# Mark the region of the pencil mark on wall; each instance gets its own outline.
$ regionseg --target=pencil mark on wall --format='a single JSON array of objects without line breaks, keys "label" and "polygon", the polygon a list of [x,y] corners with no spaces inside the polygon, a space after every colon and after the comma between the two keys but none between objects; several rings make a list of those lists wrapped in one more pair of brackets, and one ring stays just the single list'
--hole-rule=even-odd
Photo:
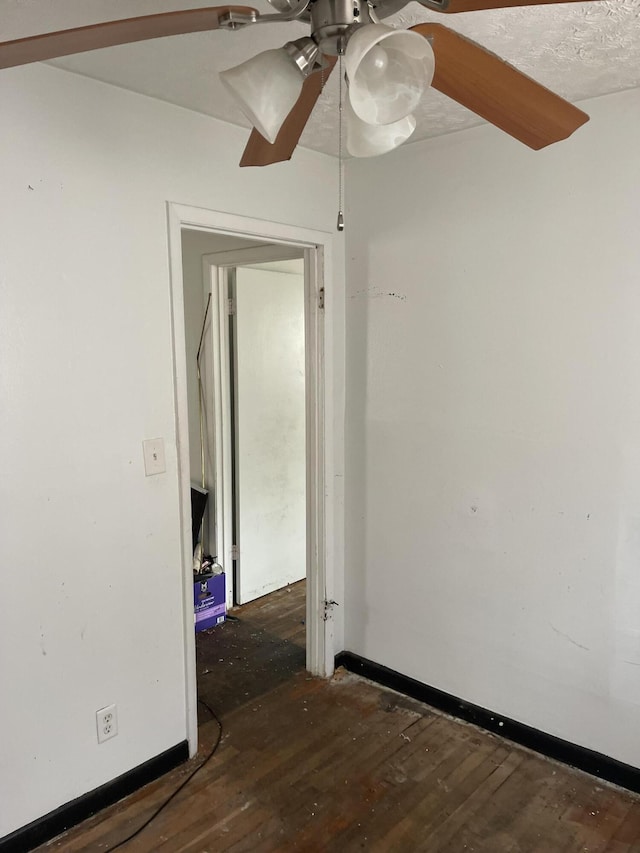
[{"label": "pencil mark on wall", "polygon": [[556,628],[550,621],[549,623],[550,627],[554,630],[554,632],[561,636],[577,647],[590,652],[590,648],[583,645],[574,640],[572,637]]}]

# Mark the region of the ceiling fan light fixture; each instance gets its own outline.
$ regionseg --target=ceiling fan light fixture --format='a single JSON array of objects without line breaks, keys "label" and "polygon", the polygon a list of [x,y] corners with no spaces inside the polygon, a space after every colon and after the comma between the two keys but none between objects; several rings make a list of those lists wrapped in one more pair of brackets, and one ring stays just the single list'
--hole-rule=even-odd
[{"label": "ceiling fan light fixture", "polygon": [[247,118],[263,137],[273,144],[283,123],[299,98],[306,75],[288,46],[283,48],[264,51],[241,64],[220,73],[220,79]]},{"label": "ceiling fan light fixture", "polygon": [[372,157],[386,153],[398,147],[408,140],[416,128],[416,121],[413,115],[406,116],[398,121],[384,125],[374,125],[364,122],[355,114],[349,102],[345,106],[346,146],[348,153],[354,157]]},{"label": "ceiling fan light fixture", "polygon": [[397,30],[382,24],[367,24],[356,29],[348,42],[345,55],[345,68],[349,89],[349,99],[354,112],[363,121],[372,125],[382,125],[393,124],[410,115],[416,108],[424,92],[431,84],[435,68],[434,53],[429,41],[417,33]]},{"label": "ceiling fan light fixture", "polygon": [[[350,103],[359,119],[374,127],[383,127],[410,117],[428,84],[535,151],[565,139],[590,119],[588,115],[472,40],[443,25],[428,21],[400,31],[375,22],[402,9],[409,0],[268,0],[277,11],[269,15],[245,6],[200,7],[112,20],[0,42],[0,70],[136,42],[221,29],[234,31],[251,24],[298,21],[310,25],[311,36],[287,43],[283,48],[264,52],[245,63],[220,74],[224,84],[238,100],[254,127],[240,165],[264,165],[290,159],[336,59],[345,57]],[[435,12],[457,13],[514,6],[562,3],[566,0],[419,0]],[[436,51],[439,73],[433,81]],[[354,148],[357,133],[351,132]]]}]

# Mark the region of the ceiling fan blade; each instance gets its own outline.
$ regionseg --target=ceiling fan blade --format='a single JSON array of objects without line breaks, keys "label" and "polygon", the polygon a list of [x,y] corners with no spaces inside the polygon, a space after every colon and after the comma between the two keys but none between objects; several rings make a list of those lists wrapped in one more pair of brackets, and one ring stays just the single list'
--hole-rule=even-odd
[{"label": "ceiling fan blade", "polygon": [[38,35],[0,43],[0,69],[41,61],[112,46],[156,38],[218,29],[220,16],[226,12],[251,13],[256,10],[242,6],[221,6],[169,12],[101,23],[82,27]]},{"label": "ceiling fan blade", "polygon": [[322,70],[318,70],[306,78],[299,98],[283,124],[274,143],[270,143],[254,128],[252,132],[240,162],[240,166],[263,166],[291,159],[292,155],[325,83],[335,64],[337,57],[324,57],[327,66]]},{"label": "ceiling fan blade", "polygon": [[566,138],[590,118],[587,114],[530,78],[478,44],[439,24],[425,23],[410,28],[431,40],[436,60],[433,87],[535,150]]},{"label": "ceiling fan blade", "polygon": [[[584,2],[584,0],[418,0],[424,6],[432,10],[448,13],[455,13],[502,8],[573,2]],[[591,0],[591,2],[596,2],[596,0]]]}]

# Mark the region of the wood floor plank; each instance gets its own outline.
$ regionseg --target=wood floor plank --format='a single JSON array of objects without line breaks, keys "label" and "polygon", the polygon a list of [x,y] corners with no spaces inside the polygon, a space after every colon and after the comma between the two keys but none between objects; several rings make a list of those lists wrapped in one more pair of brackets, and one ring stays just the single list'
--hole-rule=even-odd
[{"label": "wood floor plank", "polygon": [[[388,766],[407,745],[399,736],[411,732],[417,743],[421,733],[433,723],[433,719],[420,718],[407,726],[407,720],[397,721],[383,720],[383,731],[367,744],[360,745],[357,741],[352,743],[342,762],[333,768],[329,765],[321,769],[318,775],[311,776],[315,794],[313,798],[314,814],[329,822],[328,830],[336,846],[342,848],[348,844],[349,838],[343,834],[355,821],[356,829],[354,834],[358,835],[357,822],[365,824],[375,812],[376,806],[384,797],[388,789],[382,778]],[[299,829],[296,835],[296,842],[304,849],[312,844],[317,829],[312,821],[306,827]],[[356,764],[359,769],[357,780],[351,781],[352,769]],[[341,791],[340,799],[336,800],[336,788]],[[396,729],[393,722],[400,723]]]},{"label": "wood floor plank", "polygon": [[[611,839],[624,821],[633,803],[620,801],[618,792],[613,788],[604,788],[582,773],[582,777],[576,787],[575,802],[560,817],[560,822],[574,836],[576,825],[580,827],[580,841],[589,848],[590,853],[603,853],[607,848]],[[567,850],[581,850],[573,837],[567,844]]]},{"label": "wood floor plank", "polygon": [[614,834],[606,848],[606,853],[628,853],[632,844],[637,843],[640,838],[640,802],[634,801],[627,815]]},{"label": "wood floor plank", "polygon": [[[450,762],[440,767],[435,787],[430,779],[429,784],[419,784],[413,796],[403,798],[404,816],[394,824],[376,844],[375,849],[384,850],[390,853],[400,853],[410,847],[415,849],[416,844],[420,843],[425,827],[437,826],[440,821],[463,802],[490,774],[496,765],[490,760],[497,750],[486,745],[464,756],[456,756],[456,763]],[[507,750],[503,749],[501,760],[506,756]]]},{"label": "wood floor plank", "polygon": [[[446,774],[462,760],[464,750],[444,727],[440,735],[430,729],[430,734],[435,736],[434,740],[416,740],[415,748],[409,753],[397,753],[392,760],[380,766],[380,772],[375,778],[376,783],[381,784],[384,793],[370,813],[366,815],[367,837],[371,850],[384,849],[381,841],[387,834],[422,797],[420,782],[437,790],[439,777]],[[352,824],[337,836],[338,845],[354,845],[362,835],[363,825],[361,820]],[[423,749],[424,743],[430,743],[429,749]]]},{"label": "wood floor plank", "polygon": [[479,811],[485,808],[506,781],[518,768],[524,762],[524,756],[513,750],[508,752],[503,761],[495,765],[493,770],[483,783],[462,803],[456,808],[438,825],[433,827],[433,831],[425,830],[425,835],[416,849],[420,851],[429,851],[429,853],[444,853],[449,850],[464,848],[458,839],[458,833],[463,826],[473,820]]}]

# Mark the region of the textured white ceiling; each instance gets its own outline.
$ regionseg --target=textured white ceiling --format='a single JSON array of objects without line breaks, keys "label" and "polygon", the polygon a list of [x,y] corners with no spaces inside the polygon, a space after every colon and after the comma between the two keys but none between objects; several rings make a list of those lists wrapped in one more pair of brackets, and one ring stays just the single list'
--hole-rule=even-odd
[{"label": "textured white ceiling", "polygon": [[[595,2],[535,6],[451,15],[432,13],[414,1],[385,22],[404,28],[429,19],[440,22],[475,40],[554,91],[572,101],[640,86],[640,0],[599,0]],[[220,85],[216,72],[239,63],[260,51],[308,33],[306,25],[297,23],[255,26],[235,33],[222,31],[168,38],[102,50],[57,60],[54,65],[247,127],[248,123]],[[1,36],[3,40],[106,20],[213,4],[184,0],[3,0]],[[479,118],[434,90],[427,93],[416,113],[418,124],[412,141],[453,132],[482,122]],[[300,141],[304,146],[331,154],[337,153],[337,74],[333,74]],[[263,11],[273,11],[265,0],[245,1]]]}]

